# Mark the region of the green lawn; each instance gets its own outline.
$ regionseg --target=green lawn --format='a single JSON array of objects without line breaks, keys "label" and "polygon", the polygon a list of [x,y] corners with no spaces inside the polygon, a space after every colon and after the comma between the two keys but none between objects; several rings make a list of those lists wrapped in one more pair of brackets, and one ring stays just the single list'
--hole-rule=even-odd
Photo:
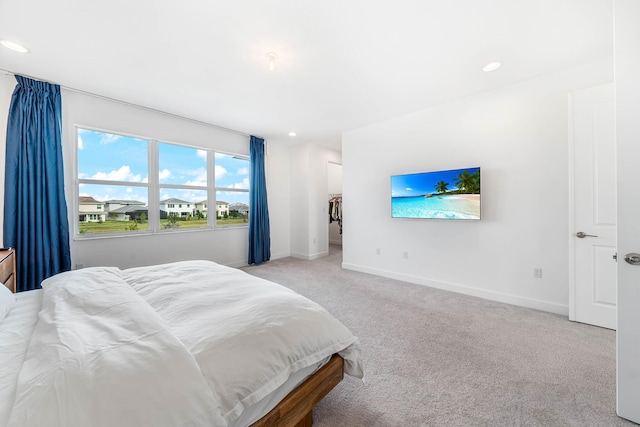
[{"label": "green lawn", "polygon": [[[136,223],[133,221],[113,221],[109,220],[101,223],[96,222],[82,223],[80,224],[79,229],[81,234],[88,233],[111,232],[118,232],[129,231],[131,226]],[[138,231],[143,231],[148,229],[148,222],[143,222],[136,225]]]},{"label": "green lawn", "polygon": [[[148,230],[148,221],[136,223],[135,221],[118,221],[108,220],[101,223],[96,222],[86,223],[80,223],[80,234],[91,233],[106,233],[113,232],[136,231],[144,231]],[[207,219],[191,219],[183,221],[179,220],[175,223],[179,225],[178,229],[196,228],[208,226]],[[248,225],[247,218],[228,218],[215,221],[217,226],[240,225]],[[161,220],[161,228],[164,229],[168,221],[166,220]],[[132,229],[137,223],[137,229]]]},{"label": "green lawn", "polygon": [[228,217],[230,218],[216,220],[216,225],[220,226],[231,225],[241,225],[243,224],[248,225],[248,219],[243,217],[235,218],[234,218]]}]

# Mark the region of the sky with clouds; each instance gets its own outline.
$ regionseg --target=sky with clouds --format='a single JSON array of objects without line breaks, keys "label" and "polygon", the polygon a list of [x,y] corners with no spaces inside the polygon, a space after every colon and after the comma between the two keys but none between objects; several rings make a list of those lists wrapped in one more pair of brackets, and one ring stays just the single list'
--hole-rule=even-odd
[{"label": "sky with clouds", "polygon": [[[119,181],[118,185],[108,185],[84,183],[80,184],[79,196],[90,196],[101,202],[117,199],[142,201],[147,205],[149,197],[146,185],[149,176],[148,161],[148,142],[143,139],[106,133],[92,130],[78,129],[78,178],[108,181]],[[158,143],[159,163],[158,173],[160,186],[160,199],[177,198],[188,201],[197,202],[207,199],[207,151],[165,143]],[[215,153],[215,187],[242,189],[249,189],[249,160],[220,153]],[[217,191],[217,201],[248,203],[248,192]],[[202,187],[203,190],[162,188],[162,184],[185,185]]]},{"label": "sky with clouds", "polygon": [[449,191],[457,189],[455,182],[457,176],[467,171],[471,174],[473,174],[481,169],[477,167],[472,168],[449,170],[399,175],[391,176],[391,183],[392,197],[418,197],[427,194],[431,194],[436,192],[436,186],[438,182],[442,181],[446,183]]}]

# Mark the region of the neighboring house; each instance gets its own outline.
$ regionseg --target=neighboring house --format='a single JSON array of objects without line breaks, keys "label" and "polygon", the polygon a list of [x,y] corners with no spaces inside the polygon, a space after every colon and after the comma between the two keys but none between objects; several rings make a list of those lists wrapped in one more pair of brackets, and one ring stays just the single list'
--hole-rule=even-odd
[{"label": "neighboring house", "polygon": [[206,219],[208,212],[208,205],[207,200],[202,200],[204,201],[196,202],[194,205],[194,214],[195,216],[196,211],[200,211],[204,216]]},{"label": "neighboring house", "polygon": [[242,216],[246,216],[248,215],[249,207],[248,205],[243,203],[236,202],[228,205],[229,212],[236,212],[240,215]]},{"label": "neighboring house", "polygon": [[224,201],[217,201],[216,204],[216,214],[218,217],[222,217],[230,215],[229,214],[229,203]]},{"label": "neighboring house", "polygon": [[[219,217],[224,217],[225,215],[229,216],[229,203],[224,201],[216,201],[216,215]],[[206,218],[208,214],[208,205],[207,200],[203,200],[194,204],[194,208],[193,212],[194,216],[197,210],[203,213]]]},{"label": "neighboring house", "polygon": [[146,207],[144,202],[129,200],[109,200],[105,202],[105,210],[108,220],[127,221],[134,219],[139,221],[141,213],[148,214],[148,207]]},{"label": "neighboring house", "polygon": [[79,222],[104,222],[106,214],[104,208],[104,203],[96,200],[92,197],[88,196],[79,196]]},{"label": "neighboring house", "polygon": [[[220,217],[229,216],[229,203],[224,201],[216,201],[216,216]],[[203,200],[194,204],[194,216],[196,211],[199,211],[203,213],[206,218],[208,214],[208,205],[207,200]]]},{"label": "neighboring house", "polygon": [[195,206],[194,202],[185,201],[180,199],[174,198],[170,198],[168,199],[160,201],[160,210],[166,212],[167,215],[172,214],[176,214],[180,217],[185,217],[192,216],[194,212]]}]

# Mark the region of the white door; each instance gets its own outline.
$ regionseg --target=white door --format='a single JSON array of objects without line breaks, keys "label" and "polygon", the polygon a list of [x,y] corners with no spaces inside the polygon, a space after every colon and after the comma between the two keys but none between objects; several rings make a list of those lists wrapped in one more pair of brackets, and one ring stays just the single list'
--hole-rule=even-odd
[{"label": "white door", "polygon": [[616,251],[616,169],[614,84],[609,84],[577,91],[570,96],[573,136],[572,140],[573,226],[571,239],[572,261],[570,319],[576,321],[616,330],[617,312],[616,307],[617,285],[616,262],[614,258]]},{"label": "white door", "polygon": [[616,95],[616,129],[617,151],[618,193],[618,319],[617,342],[617,406],[619,415],[640,424],[640,265],[633,265],[625,261],[625,255],[633,253],[640,253],[640,46],[640,0],[616,0],[614,4],[615,23],[614,52]]}]

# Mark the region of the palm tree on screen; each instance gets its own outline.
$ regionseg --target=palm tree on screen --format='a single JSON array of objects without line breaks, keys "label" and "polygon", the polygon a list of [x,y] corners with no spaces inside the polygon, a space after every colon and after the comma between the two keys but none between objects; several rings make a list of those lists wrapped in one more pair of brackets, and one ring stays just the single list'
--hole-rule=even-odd
[{"label": "palm tree on screen", "polygon": [[443,181],[440,181],[436,183],[435,188],[438,193],[444,193],[449,189],[447,188],[449,184]]},{"label": "palm tree on screen", "polygon": [[472,174],[471,175],[467,169],[464,172],[458,175],[455,179],[455,184],[457,185],[458,189],[472,194],[479,193],[480,189],[480,177],[479,170]]}]

